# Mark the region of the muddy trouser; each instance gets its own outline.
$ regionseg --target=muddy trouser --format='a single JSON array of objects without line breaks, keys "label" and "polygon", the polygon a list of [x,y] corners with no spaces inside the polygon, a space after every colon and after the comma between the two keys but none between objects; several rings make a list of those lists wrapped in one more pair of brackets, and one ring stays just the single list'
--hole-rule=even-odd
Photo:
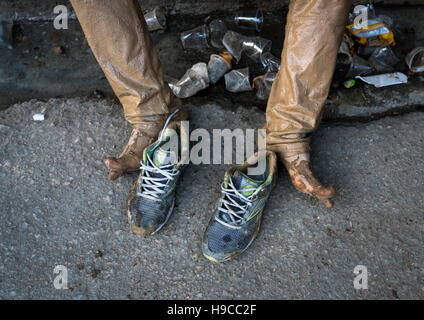
[{"label": "muddy trouser", "polygon": [[174,97],[170,89],[164,80],[161,64],[156,50],[151,38],[140,6],[137,0],[70,0],[90,46],[105,75],[124,109],[125,119],[137,128],[154,135],[160,131],[168,115],[176,108],[180,108],[178,99]]},{"label": "muddy trouser", "polygon": [[322,112],[329,90],[336,63],[337,56],[352,1],[348,0],[291,0],[287,20],[285,39],[280,69],[273,84],[267,107],[266,114],[267,146],[278,153],[309,153],[309,148],[308,134],[317,128],[322,116]]},{"label": "muddy trouser", "polygon": [[[351,5],[351,0],[291,0],[286,28],[286,34],[280,70],[273,85],[267,108],[266,118],[267,142],[270,149],[276,151],[287,148],[293,151],[308,151],[308,136],[318,125],[321,119],[323,106],[328,94],[339,48],[349,9]],[[73,6],[92,50],[117,96],[123,105],[125,117],[131,124],[159,131],[165,118],[178,103],[163,78],[162,70],[155,47],[151,39],[140,7],[137,0],[70,0]]]}]

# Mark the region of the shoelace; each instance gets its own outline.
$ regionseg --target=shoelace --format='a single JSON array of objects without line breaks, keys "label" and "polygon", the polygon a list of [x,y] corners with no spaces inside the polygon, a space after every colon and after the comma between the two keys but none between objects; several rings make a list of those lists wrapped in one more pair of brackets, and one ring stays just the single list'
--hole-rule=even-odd
[{"label": "shoelace", "polygon": [[[165,191],[165,187],[168,186],[170,181],[174,180],[174,177],[178,175],[179,171],[172,172],[174,165],[172,164],[161,166],[156,166],[152,160],[149,154],[147,154],[147,160],[145,165],[142,160],[140,163],[141,165],[140,169],[142,170],[143,174],[140,178],[141,192],[137,192],[136,196],[141,197],[155,201],[161,201],[160,197]],[[162,141],[164,132],[169,123],[172,118],[180,109],[176,109],[168,118],[161,132],[156,145],[152,149],[152,151],[155,151]],[[160,174],[164,177],[153,177],[152,174],[153,172],[157,174]]]},{"label": "shoelace", "polygon": [[[244,196],[241,192],[246,192],[255,191],[255,188],[248,188],[241,190],[237,190],[231,178],[229,180],[229,187],[225,188],[223,183],[221,186],[222,191],[221,191],[224,195],[224,197],[220,198],[220,205],[218,210],[227,215],[230,219],[229,223],[223,220],[217,215],[215,218],[216,221],[227,227],[234,229],[239,229],[246,220],[244,216],[249,207],[251,207],[256,198],[252,195],[248,197]],[[242,200],[243,204],[240,204],[240,199]]]},{"label": "shoelace", "polygon": [[[161,201],[161,195],[166,192],[164,187],[168,186],[170,181],[174,180],[174,177],[178,175],[179,171],[173,172],[173,164],[161,166],[156,166],[153,162],[148,154],[146,164],[142,163],[140,169],[143,170],[143,176],[141,176],[141,192],[137,192],[137,196],[149,199],[155,201]],[[153,177],[152,174],[153,172],[157,174],[160,174],[164,177]]]}]

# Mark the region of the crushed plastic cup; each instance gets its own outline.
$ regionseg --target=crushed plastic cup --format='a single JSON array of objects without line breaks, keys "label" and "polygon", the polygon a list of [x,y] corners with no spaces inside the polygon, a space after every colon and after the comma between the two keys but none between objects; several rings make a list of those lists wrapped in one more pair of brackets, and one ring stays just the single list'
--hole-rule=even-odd
[{"label": "crushed plastic cup", "polygon": [[202,25],[195,28],[181,33],[180,38],[184,49],[198,49],[210,47],[209,43],[210,37],[210,33],[209,29],[206,25]]},{"label": "crushed plastic cup", "polygon": [[266,52],[261,55],[260,59],[263,66],[266,70],[268,73],[277,72],[279,71],[281,63],[281,60],[276,57],[270,52]]},{"label": "crushed plastic cup", "polygon": [[270,51],[272,47],[272,41],[261,37],[246,37],[243,42],[243,50],[246,55],[251,59],[254,61],[259,62],[261,61],[261,56],[265,53]]},{"label": "crushed plastic cup", "polygon": [[368,60],[378,73],[379,72],[392,72],[395,70],[394,66],[400,61],[399,59],[392,50],[390,46],[384,46],[376,49],[372,54]]},{"label": "crushed plastic cup", "polygon": [[228,51],[230,52],[234,59],[238,62],[240,61],[242,52],[244,48],[243,46],[243,42],[245,39],[247,37],[239,33],[232,31],[227,31],[224,36],[223,40],[223,44]]},{"label": "crushed plastic cup", "polygon": [[424,47],[418,47],[414,49],[406,56],[406,63],[411,71],[415,73],[424,72]]},{"label": "crushed plastic cup", "polygon": [[237,13],[234,19],[236,26],[243,28],[257,30],[255,31],[260,32],[261,29],[264,21],[264,15],[261,7],[254,12],[245,12]]},{"label": "crushed plastic cup", "polygon": [[223,38],[225,34],[227,31],[227,27],[224,21],[219,19],[214,19],[216,20],[212,20],[209,24],[210,40],[212,47],[220,49],[224,48],[223,42]]},{"label": "crushed plastic cup", "polygon": [[209,61],[208,66],[208,71],[210,82],[210,83],[215,84],[232,68],[231,63],[231,56],[228,52],[224,52],[219,55],[215,54],[212,54]]},{"label": "crushed plastic cup", "polygon": [[362,77],[364,76],[356,76],[356,78],[361,80],[378,88],[383,87],[399,84],[407,83],[408,81],[408,77],[404,74],[400,72],[397,72],[393,73],[389,73],[378,75]]},{"label": "crushed plastic cup", "polygon": [[241,92],[251,91],[252,89],[250,84],[249,75],[249,68],[245,68],[243,69],[233,70],[225,75],[225,79],[226,87],[227,90],[234,93]]},{"label": "crushed plastic cup", "polygon": [[236,61],[239,62],[241,58],[243,52],[251,59],[257,62],[261,62],[261,56],[265,53],[270,51],[272,47],[272,41],[258,36],[254,37],[249,37],[233,31],[227,31],[223,39],[223,43],[225,47],[231,54]]},{"label": "crushed plastic cup", "polygon": [[374,69],[370,63],[366,60],[356,55],[355,54],[352,58],[352,62],[351,62],[349,70],[346,75],[346,78],[353,78],[360,75],[366,75],[371,74],[374,70]]},{"label": "crushed plastic cup", "polygon": [[206,63],[197,63],[190,68],[178,82],[170,81],[168,84],[171,89],[175,95],[179,98],[187,98],[192,96],[209,86],[209,82],[208,69]]},{"label": "crushed plastic cup", "polygon": [[269,98],[273,82],[274,82],[276,76],[276,72],[270,72],[258,77],[254,78],[253,83],[253,88],[256,92],[256,95],[258,99],[262,100],[266,100]]},{"label": "crushed plastic cup", "polygon": [[146,22],[148,27],[148,30],[151,31],[162,30],[166,28],[166,22],[165,9],[162,7],[155,7],[154,9],[146,13],[144,16]]}]

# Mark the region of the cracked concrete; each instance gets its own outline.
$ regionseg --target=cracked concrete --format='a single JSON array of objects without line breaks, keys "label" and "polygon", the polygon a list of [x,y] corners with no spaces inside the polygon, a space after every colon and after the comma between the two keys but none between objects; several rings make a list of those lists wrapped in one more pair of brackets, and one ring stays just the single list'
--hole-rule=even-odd
[{"label": "cracked concrete", "polygon": [[[313,299],[424,299],[423,196],[424,113],[416,112],[396,117],[388,117],[367,123],[324,123],[313,135],[313,163],[319,177],[327,184],[334,184],[338,191],[334,209],[329,210],[313,199],[296,191],[289,181],[286,172],[280,167],[279,182],[268,203],[259,237],[247,252],[234,260],[223,264],[212,264],[201,256],[200,241],[218,194],[219,184],[228,165],[191,165],[185,169],[177,195],[177,208],[167,226],[153,237],[144,239],[131,234],[125,214],[125,199],[136,174],[124,176],[115,183],[107,182],[102,159],[107,155],[118,154],[129,136],[130,128],[123,118],[121,107],[111,101],[76,98],[42,101],[33,100],[14,105],[0,114],[0,298],[5,299],[256,299],[306,298]],[[222,102],[206,104],[187,104],[193,126],[207,128],[256,128],[265,120],[261,109]],[[54,268],[57,264],[69,267],[69,290],[57,290],[53,288]],[[353,286],[355,265],[366,265],[369,273],[369,290],[355,290]],[[45,109],[46,119],[41,122],[32,121],[32,115]]]}]

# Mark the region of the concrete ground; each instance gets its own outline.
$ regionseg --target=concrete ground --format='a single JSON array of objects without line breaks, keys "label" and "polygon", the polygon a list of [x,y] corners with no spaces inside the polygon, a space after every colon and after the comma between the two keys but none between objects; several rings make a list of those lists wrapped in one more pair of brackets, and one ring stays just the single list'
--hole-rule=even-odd
[{"label": "concrete ground", "polygon": [[[424,113],[416,112],[363,123],[353,122],[324,123],[313,136],[313,159],[316,172],[325,183],[335,185],[339,193],[333,209],[329,210],[313,199],[296,191],[289,181],[286,172],[281,168],[279,182],[268,203],[260,235],[249,250],[238,258],[223,264],[214,264],[202,257],[200,242],[217,197],[220,183],[227,165],[190,165],[183,174],[174,214],[164,229],[152,238],[141,238],[130,233],[125,213],[125,201],[131,184],[136,178],[136,174],[124,176],[114,183],[107,182],[102,160],[105,156],[119,154],[130,132],[130,126],[123,120],[121,107],[110,100],[72,99],[32,100],[0,111],[0,299],[283,299],[287,298],[302,299],[424,299],[424,252],[423,248],[424,168]],[[255,128],[264,121],[264,113],[259,109],[224,102],[209,104],[187,104],[193,127],[214,128]],[[69,290],[56,290],[53,285],[55,265],[65,265],[69,271]],[[356,290],[353,285],[354,267],[362,264],[368,269],[368,290]],[[45,111],[46,119],[41,122],[32,121],[32,115],[41,111]]]}]

